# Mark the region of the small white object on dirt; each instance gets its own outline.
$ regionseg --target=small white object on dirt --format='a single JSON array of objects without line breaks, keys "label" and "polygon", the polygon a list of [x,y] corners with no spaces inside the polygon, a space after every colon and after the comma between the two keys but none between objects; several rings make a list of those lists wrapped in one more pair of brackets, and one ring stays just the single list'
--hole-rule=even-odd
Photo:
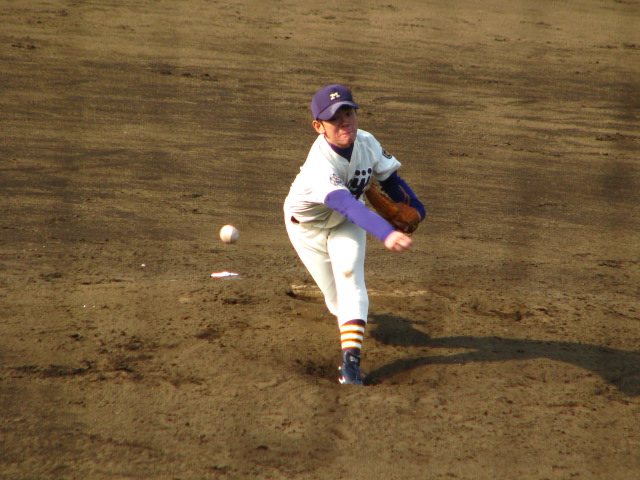
[{"label": "small white object on dirt", "polygon": [[211,277],[215,278],[219,278],[231,276],[237,276],[240,274],[226,271],[222,271],[220,272],[215,272],[211,274]]}]

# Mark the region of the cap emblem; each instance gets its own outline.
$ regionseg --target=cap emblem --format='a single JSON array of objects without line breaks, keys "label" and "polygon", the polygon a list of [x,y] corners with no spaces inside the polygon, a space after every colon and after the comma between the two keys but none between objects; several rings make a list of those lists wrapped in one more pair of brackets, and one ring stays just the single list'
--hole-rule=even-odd
[{"label": "cap emblem", "polygon": [[335,92],[330,94],[330,100],[332,101],[336,99],[336,98],[340,98],[340,96],[339,92]]}]

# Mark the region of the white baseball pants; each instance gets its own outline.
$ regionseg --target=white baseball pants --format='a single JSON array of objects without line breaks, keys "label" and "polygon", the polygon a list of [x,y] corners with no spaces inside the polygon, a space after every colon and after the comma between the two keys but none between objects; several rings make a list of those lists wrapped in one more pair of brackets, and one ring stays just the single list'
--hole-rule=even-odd
[{"label": "white baseball pants", "polygon": [[330,229],[317,228],[307,224],[295,223],[289,217],[284,220],[291,243],[305,266],[324,295],[326,305],[331,313],[337,317],[339,326],[347,321],[357,319],[367,320],[369,301],[365,283],[364,268],[366,245],[366,232],[358,226],[347,220]]}]

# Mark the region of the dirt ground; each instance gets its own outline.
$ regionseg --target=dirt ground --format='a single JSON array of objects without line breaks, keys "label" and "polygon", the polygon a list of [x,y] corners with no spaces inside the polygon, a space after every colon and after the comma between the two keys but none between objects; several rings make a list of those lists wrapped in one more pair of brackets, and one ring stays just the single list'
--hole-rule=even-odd
[{"label": "dirt ground", "polygon": [[[0,3],[0,199],[0,480],[72,479],[366,479],[563,480],[640,479],[640,2],[635,0],[432,0],[336,1],[276,0],[256,1],[138,0],[134,2],[5,0]],[[403,163],[401,172],[427,206],[429,216],[414,235],[415,249],[395,255],[369,236],[367,275],[371,304],[362,365],[370,374],[365,388],[338,385],[339,333],[286,237],[281,211],[283,199],[314,138],[308,104],[316,89],[334,81],[350,85],[360,106],[360,123]],[[235,223],[242,235],[236,245],[222,245],[216,234],[224,223]],[[226,270],[240,275],[216,280],[210,273]]]}]

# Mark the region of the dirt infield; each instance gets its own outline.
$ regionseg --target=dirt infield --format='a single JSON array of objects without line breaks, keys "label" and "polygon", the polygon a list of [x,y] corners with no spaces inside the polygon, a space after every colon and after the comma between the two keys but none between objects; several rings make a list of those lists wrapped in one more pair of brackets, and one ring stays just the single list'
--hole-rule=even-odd
[{"label": "dirt infield", "polygon": [[[0,227],[0,480],[236,479],[640,480],[640,0],[461,1],[308,2],[303,0],[94,2],[7,0],[0,3],[0,181],[2,208]],[[285,195],[314,138],[308,106],[313,91],[333,81],[350,85],[360,106],[360,127],[373,133],[403,164],[401,172],[427,206],[429,217],[414,235],[415,249],[403,255],[392,254],[370,236],[367,263],[371,308],[362,361],[370,385],[359,388],[338,385],[339,331],[286,237],[281,210]],[[242,235],[236,245],[222,245],[216,234],[224,223],[235,223]],[[239,272],[235,277],[211,278],[212,271]]]}]

